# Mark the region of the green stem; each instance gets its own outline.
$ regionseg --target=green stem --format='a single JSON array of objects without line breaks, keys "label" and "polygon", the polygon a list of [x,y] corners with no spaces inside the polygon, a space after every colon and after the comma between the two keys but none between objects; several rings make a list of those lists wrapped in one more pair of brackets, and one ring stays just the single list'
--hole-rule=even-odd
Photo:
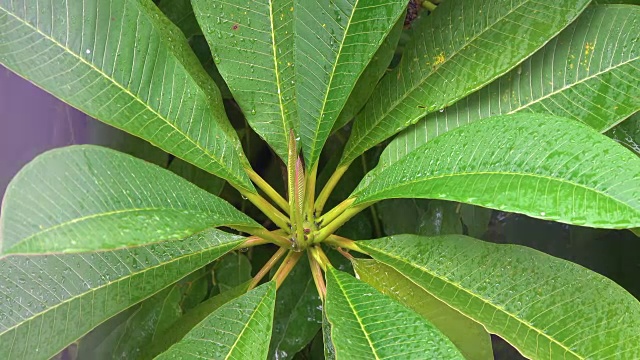
[{"label": "green stem", "polygon": [[276,272],[273,278],[275,279],[276,283],[276,288],[279,288],[288,275],[295,266],[299,260],[303,253],[304,252],[296,252],[290,250],[280,266]]},{"label": "green stem", "polygon": [[331,235],[345,223],[354,216],[360,212],[369,205],[359,205],[347,209],[338,216],[332,221],[321,229],[315,234],[314,243],[319,243],[326,239],[327,237]]},{"label": "green stem", "polygon": [[322,301],[324,302],[326,295],[326,285],[323,276],[321,266],[313,256],[311,252],[308,253],[309,258],[310,266],[315,285],[319,295]]},{"label": "green stem", "polygon": [[330,223],[347,209],[355,200],[355,198],[348,198],[318,219],[318,225],[323,226]]},{"label": "green stem", "polygon": [[286,231],[289,229],[288,218],[284,215],[265,199],[257,193],[252,193],[248,191],[240,189],[241,194],[245,197],[251,202],[260,210],[272,221],[279,227]]},{"label": "green stem", "polygon": [[358,246],[355,241],[347,238],[336,235],[330,235],[325,241],[326,244],[340,248],[348,249],[362,253],[368,254]]},{"label": "green stem", "polygon": [[267,243],[272,243],[281,247],[287,248],[287,249],[291,248],[291,242],[287,238],[283,236],[284,231],[279,230],[271,232],[263,228],[259,228],[239,226],[230,226],[233,228],[240,231],[254,235],[246,239],[244,243],[239,246],[239,248],[243,248],[255,246],[260,245]]},{"label": "green stem", "polygon": [[350,163],[338,167],[331,176],[318,196],[315,203],[315,214],[321,214],[322,210],[333,190],[350,165]]},{"label": "green stem", "polygon": [[253,289],[264,277],[282,257],[287,252],[286,248],[281,247],[267,262],[254,277],[249,285],[248,290]]},{"label": "green stem", "polygon": [[286,200],[258,174],[252,169],[245,168],[245,170],[249,176],[252,181],[279,207],[287,214],[289,214],[289,206]]},{"label": "green stem", "polygon": [[423,1],[421,4],[424,8],[431,12],[433,12],[437,7],[435,4],[430,1]]}]

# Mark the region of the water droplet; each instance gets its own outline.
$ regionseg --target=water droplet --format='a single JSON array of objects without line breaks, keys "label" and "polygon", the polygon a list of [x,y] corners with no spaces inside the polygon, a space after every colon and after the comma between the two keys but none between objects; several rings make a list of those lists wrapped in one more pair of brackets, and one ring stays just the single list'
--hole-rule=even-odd
[{"label": "water droplet", "polygon": [[254,115],[257,113],[255,109],[255,108],[251,110],[251,114]]},{"label": "water droplet", "polygon": [[86,54],[91,54],[91,50],[90,49],[86,49],[85,53],[86,51]]}]

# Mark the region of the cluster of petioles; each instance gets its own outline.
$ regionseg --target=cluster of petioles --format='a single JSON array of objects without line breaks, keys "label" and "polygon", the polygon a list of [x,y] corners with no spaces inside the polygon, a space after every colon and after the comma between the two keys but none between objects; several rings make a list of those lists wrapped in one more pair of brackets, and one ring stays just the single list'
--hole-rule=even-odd
[{"label": "cluster of petioles", "polygon": [[353,241],[333,234],[344,223],[363,208],[362,206],[351,207],[354,199],[347,199],[331,210],[320,216],[324,206],[340,175],[332,177],[316,199],[315,190],[317,170],[317,163],[305,175],[303,160],[299,153],[295,136],[292,130],[289,137],[289,151],[287,164],[288,202],[255,173],[249,171],[249,176],[282,211],[277,208],[260,196],[249,193],[242,193],[259,208],[280,229],[272,231],[251,229],[251,236],[240,246],[244,248],[269,243],[275,244],[280,247],[251,281],[249,289],[255,287],[274,266],[282,260],[274,276],[278,288],[303,255],[307,253],[316,286],[323,299],[326,292],[323,273],[331,263],[320,245],[323,243],[336,249],[349,259],[353,257],[344,249],[361,251]]}]

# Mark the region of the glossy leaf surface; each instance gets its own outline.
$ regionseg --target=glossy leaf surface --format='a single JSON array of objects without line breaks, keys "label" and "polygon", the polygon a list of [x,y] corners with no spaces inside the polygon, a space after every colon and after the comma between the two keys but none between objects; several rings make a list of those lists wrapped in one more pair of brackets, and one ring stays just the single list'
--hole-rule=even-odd
[{"label": "glossy leaf surface", "polygon": [[430,15],[413,24],[412,39],[405,47],[400,65],[381,80],[368,103],[355,120],[351,136],[341,160],[341,164],[349,164],[363,152],[406,127],[415,123],[426,114],[443,108],[487,84],[532,54],[577,17],[589,2],[585,0],[562,0],[551,3],[526,0],[495,0],[491,1],[445,1]]},{"label": "glossy leaf surface", "polygon": [[326,314],[331,326],[331,341],[335,349],[336,359],[399,359],[418,358],[441,359],[464,359],[452,343],[432,325],[418,314],[380,293],[369,285],[356,279],[345,273],[329,268],[326,274],[327,280]]},{"label": "glossy leaf surface", "polygon": [[237,187],[256,192],[242,168],[240,143],[225,114],[219,91],[189,47],[183,34],[148,0],[85,1],[81,0],[62,0],[45,5],[36,0],[1,0],[0,5],[0,63],[64,101],[91,116],[146,140],[168,152],[227,180]]},{"label": "glossy leaf surface", "polygon": [[265,359],[267,354],[272,322],[276,293],[275,282],[268,282],[222,306],[202,321],[179,342],[155,359],[236,359],[240,360]]},{"label": "glossy leaf surface", "polygon": [[178,342],[197,325],[212,313],[223,305],[247,292],[249,281],[234,288],[219,294],[208,299],[189,311],[176,321],[172,323],[170,327],[161,333],[156,335],[152,343],[145,347],[143,354],[140,357],[141,360],[152,359],[164,352],[174,344]]},{"label": "glossy leaf surface", "polygon": [[48,359],[99,324],[140,301],[145,299],[200,267],[214,260],[242,242],[243,238],[216,230],[210,230],[184,239],[124,249],[73,254],[7,255],[0,257],[0,295],[3,300],[0,304],[0,359]]},{"label": "glossy leaf surface", "polygon": [[317,162],[321,151],[341,111],[348,99],[358,79],[395,23],[404,12],[407,1],[395,0],[383,2],[372,0],[341,0],[333,2],[314,0],[294,0],[295,59],[296,92],[300,121],[300,135],[307,168],[311,168]]},{"label": "glossy leaf surface", "polygon": [[392,267],[403,274],[418,286],[455,309],[484,325],[489,332],[500,335],[527,357],[538,359],[631,359],[640,357],[640,302],[611,280],[573,263],[518,245],[498,245],[458,235],[427,238],[411,234],[357,243],[375,259]]},{"label": "glossy leaf surface", "polygon": [[364,181],[355,192],[355,204],[365,204],[388,198],[439,198],[529,215],[533,217],[586,226],[608,228],[627,228],[640,226],[640,159],[630,151],[585,125],[573,120],[544,115],[515,114],[480,120],[442,135],[415,150],[386,169]]},{"label": "glossy leaf surface", "polygon": [[193,0],[196,15],[211,49],[216,66],[222,75],[252,128],[267,142],[282,159],[286,161],[289,130],[294,129],[297,120],[294,83],[294,41],[293,0],[264,0],[249,2],[237,0],[227,1]]},{"label": "glossy leaf surface", "polygon": [[386,37],[357,81],[350,96],[336,121],[332,130],[335,131],[347,124],[363,108],[379,81],[386,72],[395,54],[399,39],[402,33],[405,18],[401,16]]},{"label": "glossy leaf surface", "polygon": [[260,229],[260,225],[225,201],[201,189],[170,172],[157,166],[116,151],[91,145],[83,145],[53,150],[38,157],[24,168],[12,181],[3,200],[0,227],[3,253],[69,252],[116,248],[184,238],[197,232],[217,226],[247,226]]},{"label": "glossy leaf surface", "polygon": [[359,278],[384,294],[396,300],[422,316],[438,328],[443,334],[449,338],[467,360],[493,360],[493,354],[490,336],[482,325],[461,314],[422,289],[393,268],[374,260],[356,259],[353,264]]},{"label": "glossy leaf surface", "polygon": [[384,168],[417,147],[448,131],[481,118],[518,112],[533,112],[550,114],[580,120],[602,133],[640,109],[640,32],[635,31],[640,23],[640,6],[591,6],[573,23],[527,60],[489,85],[439,112],[433,112],[398,135],[383,152],[378,168]]}]

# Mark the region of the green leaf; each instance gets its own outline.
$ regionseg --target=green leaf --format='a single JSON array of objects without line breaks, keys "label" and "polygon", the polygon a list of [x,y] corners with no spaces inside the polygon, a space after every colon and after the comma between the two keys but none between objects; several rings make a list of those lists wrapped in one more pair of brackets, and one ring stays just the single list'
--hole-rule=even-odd
[{"label": "green leaf", "polygon": [[267,355],[276,295],[275,282],[269,282],[224,305],[210,315],[200,323],[179,342],[155,359],[237,359],[241,360],[252,359],[264,359]]},{"label": "green leaf", "polygon": [[526,114],[514,114],[480,120],[442,135],[413,151],[375,176],[364,181],[355,192],[355,205],[364,205],[388,198],[436,198],[456,201],[511,212],[523,213],[532,217],[579,225],[606,228],[626,228],[640,226],[640,158],[628,150],[580,122],[546,115]]},{"label": "green leaf", "polygon": [[638,112],[621,123],[606,133],[610,137],[633,151],[640,156],[640,112]]},{"label": "green leaf", "polygon": [[181,296],[179,287],[175,285],[142,302],[140,308],[121,326],[125,329],[118,334],[118,339],[112,350],[112,359],[138,359],[143,348],[151,342],[158,334],[167,329],[183,314],[180,305]]},{"label": "green leaf", "polygon": [[247,292],[249,281],[230,290],[210,298],[201,303],[193,309],[187,311],[186,314],[170,325],[170,327],[155,337],[153,342],[147,347],[139,358],[141,360],[153,359],[160,354],[167,350],[169,347],[178,342],[191,330],[208,316],[223,305]]},{"label": "green leaf", "polygon": [[241,145],[225,114],[219,91],[189,47],[183,35],[155,6],[150,0],[119,0],[92,2],[77,0],[61,0],[45,6],[34,0],[0,0],[0,64],[6,67],[91,116],[146,140],[168,152],[229,181],[236,187],[255,193],[255,189],[242,168]]},{"label": "green leaf", "polygon": [[194,9],[210,47],[217,67],[243,112],[250,125],[274,150],[286,162],[287,156],[289,130],[295,128],[296,112],[294,81],[294,55],[293,0],[262,1],[250,3],[238,0],[228,1],[193,0]]},{"label": "green leaf", "polygon": [[[201,63],[203,67],[208,74],[214,81],[217,86],[220,90],[223,99],[232,99],[233,97],[226,83],[218,70],[213,58],[207,41],[203,35],[198,35],[188,39],[191,47]],[[235,118],[232,114],[230,118],[234,119]]]},{"label": "green leaf", "polygon": [[393,27],[372,58],[368,65],[360,76],[333,127],[332,132],[336,131],[341,128],[354,118],[357,113],[362,109],[373,92],[375,87],[387,70],[394,56],[402,32],[405,18],[401,16]]},{"label": "green leaf", "polygon": [[314,166],[327,139],[340,113],[353,90],[358,79],[396,22],[404,12],[407,2],[399,0],[382,2],[373,0],[340,0],[335,2],[295,0],[294,10],[295,24],[295,51],[296,63],[295,70],[296,92],[300,125],[300,135],[307,168]]},{"label": "green leaf", "polygon": [[461,204],[460,209],[461,222],[464,224],[467,230],[467,235],[476,238],[482,238],[488,229],[492,214],[492,209],[466,204]]},{"label": "green leaf", "polygon": [[203,34],[196,19],[190,0],[161,0],[158,4],[158,8],[181,30],[187,39],[191,38],[193,36]]},{"label": "green leaf", "polygon": [[493,354],[490,336],[483,326],[458,312],[433,296],[391,267],[374,260],[360,259],[355,259],[353,263],[359,279],[367,283],[386,295],[400,302],[425,318],[438,328],[443,334],[449,338],[467,360],[493,360]]},{"label": "green leaf", "polygon": [[289,275],[278,290],[275,309],[274,322],[268,359],[286,360],[292,358],[296,353],[304,348],[314,337],[321,327],[322,321],[322,303],[318,295],[312,276],[307,257],[303,256],[298,264]]},{"label": "green leaf", "polygon": [[476,120],[496,115],[523,112],[545,113],[580,120],[602,133],[640,109],[640,92],[637,85],[640,81],[640,32],[634,30],[640,20],[640,8],[636,6],[591,6],[578,19],[531,57],[510,72],[504,75],[487,86],[439,112],[431,113],[414,125],[401,132],[387,147],[381,157],[379,168],[383,168],[398,160],[415,148],[450,130]]},{"label": "green leaf", "polygon": [[99,324],[136,303],[147,298],[196,269],[214,260],[242,242],[243,238],[213,229],[184,239],[124,249],[74,254],[7,255],[0,257],[0,305],[0,359],[48,359]]},{"label": "green leaf", "polygon": [[84,145],[56,149],[39,156],[19,172],[9,185],[4,199],[0,227],[3,253],[68,252],[115,248],[178,239],[212,227],[223,226],[246,226],[257,228],[261,226],[225,201],[200,189],[172,173],[157,166],[116,151],[91,145]]},{"label": "green leaf", "polygon": [[251,280],[252,265],[248,258],[243,254],[238,252],[233,252],[226,255],[215,264],[214,271],[214,275],[221,294],[222,293],[231,290],[244,283]]},{"label": "green leaf", "polygon": [[326,314],[331,326],[331,341],[335,348],[336,359],[400,359],[415,358],[438,359],[464,359],[453,344],[431,324],[421,316],[379,292],[369,285],[356,279],[349,275],[329,267],[326,274],[327,279]]},{"label": "green leaf", "polygon": [[518,245],[498,245],[458,235],[429,238],[407,235],[357,243],[375,259],[392,267],[425,291],[467,316],[481,323],[489,332],[497,334],[513,345],[526,357],[540,359],[634,359],[640,357],[640,303],[622,288],[609,279],[573,263]]},{"label": "green leaf", "polygon": [[443,108],[487,84],[532,54],[577,17],[590,1],[584,0],[561,0],[550,3],[527,0],[496,0],[492,1],[444,1],[429,17],[424,17],[412,25],[412,39],[405,48],[400,64],[381,80],[368,103],[355,120],[351,136],[342,158],[341,165],[349,164],[363,152],[406,127],[415,123],[426,114]]}]

